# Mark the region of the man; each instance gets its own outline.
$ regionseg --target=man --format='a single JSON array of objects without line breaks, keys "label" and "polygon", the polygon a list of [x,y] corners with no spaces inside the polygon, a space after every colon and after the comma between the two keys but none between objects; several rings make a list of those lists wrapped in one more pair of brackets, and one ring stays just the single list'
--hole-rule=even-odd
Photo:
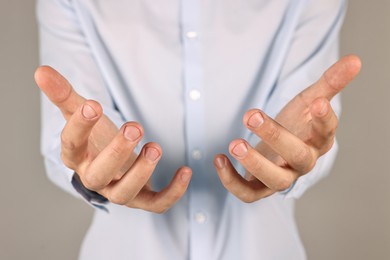
[{"label": "man", "polygon": [[38,69],[35,76],[38,85],[44,93],[42,104],[43,117],[42,148],[49,176],[57,184],[77,196],[82,196],[97,208],[93,222],[82,247],[80,259],[305,259],[305,254],[297,233],[293,216],[294,200],[329,171],[335,156],[334,136],[340,110],[337,94],[356,76],[360,68],[360,60],[354,56],[344,57],[320,76],[338,57],[338,33],[345,10],[344,0],[310,1],[306,0],[288,1],[98,1],[40,0],[38,4],[38,14],[41,31],[41,58],[44,65]]}]

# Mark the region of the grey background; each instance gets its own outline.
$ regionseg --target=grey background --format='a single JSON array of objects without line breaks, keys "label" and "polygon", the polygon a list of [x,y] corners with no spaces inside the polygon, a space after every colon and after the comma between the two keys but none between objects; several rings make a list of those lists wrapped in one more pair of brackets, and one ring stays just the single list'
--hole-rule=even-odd
[{"label": "grey background", "polygon": [[[364,65],[361,75],[343,93],[344,111],[338,133],[338,138],[341,146],[339,156],[331,176],[307,192],[298,204],[296,213],[300,230],[310,259],[390,259],[390,179],[388,166],[390,158],[390,121],[388,101],[390,97],[388,85],[390,78],[390,2],[386,0],[371,1],[355,0],[350,2],[350,6],[342,34],[342,54],[355,53],[361,56]],[[76,259],[79,247],[91,217],[92,209],[54,186],[46,179],[39,151],[39,92],[33,81],[33,73],[38,63],[37,46],[37,31],[34,14],[34,1],[18,0],[0,0],[0,74],[1,78],[0,111],[0,161],[1,165],[0,192],[0,259]]]}]

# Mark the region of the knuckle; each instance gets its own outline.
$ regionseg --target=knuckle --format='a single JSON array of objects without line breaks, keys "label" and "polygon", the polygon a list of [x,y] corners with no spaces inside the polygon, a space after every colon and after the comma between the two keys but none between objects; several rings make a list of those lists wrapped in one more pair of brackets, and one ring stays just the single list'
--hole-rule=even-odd
[{"label": "knuckle", "polygon": [[234,183],[234,178],[229,174],[221,174],[220,176],[222,183],[225,188],[229,190],[230,188]]},{"label": "knuckle", "polygon": [[76,145],[64,132],[64,130],[61,134],[61,142],[62,148],[64,148],[68,150],[75,150],[76,146]]},{"label": "knuckle", "polygon": [[280,130],[274,123],[270,123],[268,127],[265,134],[267,139],[272,142],[276,142],[280,140],[281,131]]},{"label": "knuckle", "polygon": [[304,171],[312,166],[314,157],[310,149],[307,145],[304,145],[297,149],[293,157],[293,160],[296,167],[297,168],[300,170]]},{"label": "knuckle", "polygon": [[325,149],[324,153],[328,152],[333,146],[335,142],[335,139],[333,138],[326,144],[328,145],[325,145],[324,149],[325,147]]},{"label": "knuckle", "polygon": [[74,162],[65,155],[65,153],[61,152],[61,159],[65,166],[71,169],[75,170],[76,166]]},{"label": "knuckle", "polygon": [[148,174],[145,172],[141,170],[142,171],[138,171],[134,172],[135,177],[137,180],[138,181],[143,183],[147,183],[149,179],[149,174]]},{"label": "knuckle", "polygon": [[177,189],[171,193],[167,199],[162,205],[165,209],[167,209],[169,208],[179,200],[182,196],[184,192],[184,191]]},{"label": "knuckle", "polygon": [[86,188],[95,191],[100,190],[106,186],[106,185],[98,176],[98,175],[88,172],[87,172],[84,177],[83,179],[83,183]]},{"label": "knuckle", "polygon": [[329,119],[321,124],[317,126],[319,128],[317,130],[323,138],[331,138],[335,136],[338,128],[339,122],[336,115],[332,115],[332,118]]},{"label": "knuckle", "polygon": [[172,204],[179,200],[182,196],[182,193],[184,192],[178,191],[174,192],[170,197],[170,202],[168,206],[167,207]]},{"label": "knuckle", "polygon": [[157,214],[161,214],[165,213],[168,209],[170,207],[166,206],[158,205],[154,207],[153,207],[152,211],[151,209],[152,212]]},{"label": "knuckle", "polygon": [[264,165],[263,165],[261,160],[257,159],[253,159],[248,165],[248,167],[247,167],[250,173],[253,175],[253,174],[256,175],[256,173],[259,173],[264,171]]},{"label": "knuckle", "polygon": [[282,178],[278,183],[274,189],[275,190],[279,192],[281,192],[287,190],[289,188],[290,188],[294,181],[292,177],[288,176],[285,176],[287,177]]},{"label": "knuckle", "polygon": [[167,197],[162,201],[156,201],[152,206],[151,211],[158,214],[162,214],[169,210],[175,203],[177,201],[181,198],[182,194],[182,192],[178,191],[174,192],[173,192]]},{"label": "knuckle", "polygon": [[254,193],[244,192],[246,193],[242,193],[240,196],[240,200],[244,202],[245,203],[252,203],[256,201],[256,199],[254,195],[252,194]]},{"label": "knuckle", "polygon": [[320,156],[328,152],[333,147],[335,140],[333,137],[332,139],[328,141],[328,142],[324,144],[322,148],[319,150],[319,154]]},{"label": "knuckle", "polygon": [[337,125],[336,126],[331,128],[331,129],[328,130],[326,137],[331,138],[335,136],[336,135]]},{"label": "knuckle", "polygon": [[117,192],[112,192],[114,193],[111,193],[108,199],[109,199],[109,201],[115,204],[120,205],[126,205],[129,201],[130,199],[128,197],[121,193]]},{"label": "knuckle", "polygon": [[115,159],[120,159],[122,157],[124,149],[122,149],[124,148],[118,145],[116,145],[111,147],[110,152],[111,157],[113,157]]}]

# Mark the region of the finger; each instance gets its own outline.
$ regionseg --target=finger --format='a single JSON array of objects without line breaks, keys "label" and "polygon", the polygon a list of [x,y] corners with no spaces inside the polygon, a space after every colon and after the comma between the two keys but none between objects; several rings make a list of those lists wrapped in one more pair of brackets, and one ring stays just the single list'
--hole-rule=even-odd
[{"label": "finger", "polygon": [[358,57],[353,55],[349,55],[342,58],[328,69],[316,83],[302,92],[301,95],[309,104],[315,99],[319,97],[324,97],[330,100],[351,82],[358,74],[361,68],[361,62]]},{"label": "finger", "polygon": [[98,121],[102,114],[102,109],[100,105],[95,101],[89,100],[84,103],[69,119],[64,128],[61,135],[61,151],[62,159],[65,165],[72,169],[76,169],[79,164],[86,159],[86,153],[88,145],[88,139],[94,126]]},{"label": "finger", "polygon": [[288,167],[281,167],[276,165],[267,159],[250,146],[245,140],[239,139],[231,142],[229,149],[231,155],[241,163],[248,172],[249,172],[268,187],[275,191],[281,191],[285,190],[291,186],[295,180],[299,177],[300,173]]},{"label": "finger", "polygon": [[224,155],[220,154],[215,157],[214,162],[215,167],[217,171],[219,177],[224,187],[230,192],[238,198],[244,202],[249,203],[259,200],[271,195],[275,192],[261,182],[257,180],[248,181],[239,174],[235,169],[228,158]]},{"label": "finger", "polygon": [[107,194],[107,198],[112,202],[116,204],[124,205],[135,198],[135,197],[146,184],[153,172],[158,162],[161,157],[162,153],[161,149],[159,145],[155,143],[147,143],[143,148],[140,154],[137,159],[126,174],[117,182],[107,187],[107,191],[103,191]]},{"label": "finger", "polygon": [[335,133],[338,126],[338,119],[331,106],[328,100],[324,98],[320,98],[315,100],[310,108],[313,119],[312,122],[312,138],[310,142],[313,146],[317,148],[320,154],[321,155],[327,152],[332,146],[334,142]]},{"label": "finger", "polygon": [[98,191],[102,189],[108,185],[118,173],[126,162],[128,161],[132,154],[134,149],[143,136],[143,130],[141,126],[133,121],[125,124],[114,138],[85,169],[79,170],[80,177],[86,187],[91,190]]},{"label": "finger", "polygon": [[76,93],[73,89],[70,83],[58,72],[52,68],[48,66],[40,66],[35,72],[34,78],[38,86],[45,94],[61,111],[66,119],[68,119],[85,101],[85,99]]},{"label": "finger", "polygon": [[135,197],[136,198],[127,205],[130,207],[139,208],[156,213],[163,213],[172,207],[176,202],[182,198],[189,185],[192,174],[191,168],[186,167],[181,167],[176,173],[176,174],[168,186],[161,191],[157,192],[146,189],[141,190],[139,194]]},{"label": "finger", "polygon": [[316,162],[317,156],[316,151],[299,138],[286,129],[274,120],[266,115],[266,114],[257,109],[252,109],[245,114],[243,119],[244,123],[248,128],[250,130],[258,136],[288,163],[289,166],[301,173],[305,173],[311,170]]}]

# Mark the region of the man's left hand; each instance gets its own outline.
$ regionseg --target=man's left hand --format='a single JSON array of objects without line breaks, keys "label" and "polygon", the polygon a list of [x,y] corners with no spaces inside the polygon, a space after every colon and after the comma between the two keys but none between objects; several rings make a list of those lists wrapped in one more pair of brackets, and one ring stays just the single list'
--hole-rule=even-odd
[{"label": "man's left hand", "polygon": [[280,112],[274,120],[258,109],[249,110],[244,116],[243,120],[245,126],[262,140],[256,147],[252,147],[244,139],[238,139],[231,142],[229,148],[229,153],[244,166],[247,171],[244,178],[237,172],[226,155],[220,154],[215,157],[214,162],[219,176],[226,189],[245,202],[253,202],[278,192],[287,190],[298,178],[312,170],[318,158],[330,150],[334,142],[338,119],[330,104],[331,99],[345,88],[349,82],[353,80],[360,71],[361,63],[358,57],[351,55],[342,58],[327,70],[317,82],[304,90],[292,99]]}]

